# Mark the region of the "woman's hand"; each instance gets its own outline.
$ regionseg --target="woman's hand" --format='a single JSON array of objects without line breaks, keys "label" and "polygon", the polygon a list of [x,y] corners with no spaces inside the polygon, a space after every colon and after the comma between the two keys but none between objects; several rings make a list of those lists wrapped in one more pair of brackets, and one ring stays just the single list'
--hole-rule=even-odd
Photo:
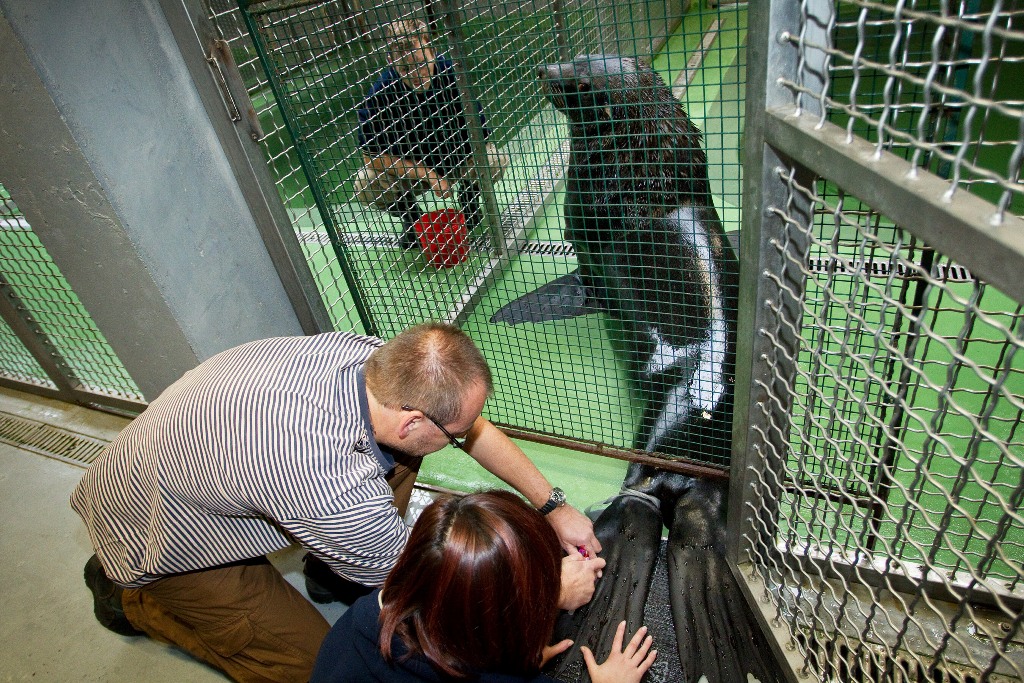
[{"label": "woman's hand", "polygon": [[656,650],[650,650],[654,638],[648,635],[644,638],[647,632],[646,626],[641,626],[624,649],[621,647],[627,622],[623,621],[618,626],[609,657],[603,664],[598,665],[591,650],[584,645],[580,648],[593,683],[639,683],[643,676],[650,668],[655,660],[657,654]]},{"label": "woman's hand", "polygon": [[554,657],[564,652],[572,646],[573,641],[569,639],[566,639],[552,645],[547,646],[543,649],[541,667],[542,668]]}]

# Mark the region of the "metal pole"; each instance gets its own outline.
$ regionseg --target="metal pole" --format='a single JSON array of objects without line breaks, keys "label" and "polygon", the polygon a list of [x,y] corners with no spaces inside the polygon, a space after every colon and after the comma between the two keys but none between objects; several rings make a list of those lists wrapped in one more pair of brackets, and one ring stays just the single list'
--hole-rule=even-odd
[{"label": "metal pole", "polygon": [[506,251],[505,237],[501,228],[500,216],[494,192],[490,161],[488,157],[483,128],[480,119],[475,110],[475,104],[480,101],[466,74],[465,38],[462,30],[463,20],[461,9],[458,5],[458,0],[442,0],[443,22],[450,37],[450,51],[455,67],[455,72],[464,114],[470,136],[472,155],[471,163],[479,184],[484,207],[484,221],[491,234],[491,240],[494,254],[499,256]]},{"label": "metal pole", "polygon": [[[741,237],[741,268],[738,325],[736,394],[728,534],[730,560],[736,564],[749,561],[756,539],[773,537],[784,472],[790,419],[786,385],[793,383],[793,364],[775,349],[778,343],[792,355],[797,345],[792,333],[779,320],[801,321],[802,314],[795,302],[803,288],[803,276],[772,243],[784,244],[797,261],[806,258],[807,238],[788,231],[785,222],[773,218],[772,208],[782,206],[810,226],[812,215],[806,200],[796,205],[778,171],[792,164],[764,140],[768,109],[796,107],[794,95],[776,83],[781,76],[796,81],[800,60],[796,49],[777,40],[782,33],[800,34],[800,7],[788,2],[753,3],[749,9],[751,26],[766,26],[766,30],[749,33],[747,68],[747,97],[745,118],[744,209]],[[779,276],[793,292],[789,301],[777,300],[767,278],[767,274]],[[806,70],[821,74],[823,66],[815,63]],[[755,520],[749,510],[763,510],[762,519]],[[816,108],[818,103],[804,100],[804,108]]]},{"label": "metal pole", "polygon": [[552,5],[552,11],[554,23],[554,31],[556,44],[558,48],[559,61],[564,62],[568,62],[573,57],[570,53],[568,35],[566,25],[565,15],[562,0],[553,0]]},{"label": "metal pole", "polygon": [[[794,167],[785,155],[765,142],[767,111],[774,108],[794,109],[797,104],[792,92],[777,85],[781,76],[797,82],[800,70],[823,78],[826,65],[802,62],[797,50],[778,39],[783,32],[798,34],[801,26],[801,7],[796,3],[779,1],[751,3],[748,11],[751,30],[748,36],[742,231],[739,305],[737,327],[736,385],[727,534],[728,562],[764,632],[784,633],[771,606],[760,604],[768,590],[764,562],[785,567],[786,560],[777,549],[779,507],[787,474],[792,390],[798,341],[795,336],[803,314],[799,304],[805,278],[797,264],[807,260],[808,235],[794,229],[776,214],[779,207],[803,226],[812,226],[812,206],[791,191],[782,175]],[[788,679],[794,682],[805,665],[798,651],[781,637],[767,638]],[[817,102],[803,102],[804,108],[816,108]],[[780,280],[786,290],[771,283]]]}]

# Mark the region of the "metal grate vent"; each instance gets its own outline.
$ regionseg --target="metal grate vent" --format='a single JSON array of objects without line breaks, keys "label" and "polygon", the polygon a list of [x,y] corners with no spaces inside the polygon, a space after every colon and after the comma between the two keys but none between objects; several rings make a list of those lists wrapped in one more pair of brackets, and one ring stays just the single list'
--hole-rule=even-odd
[{"label": "metal grate vent", "polygon": [[5,413],[0,413],[0,442],[39,454],[63,460],[77,465],[88,466],[96,459],[107,445],[106,441],[87,436],[35,421]]},{"label": "metal grate vent", "polygon": [[[809,257],[809,270],[813,273],[844,275],[852,277],[869,277],[886,278],[895,270],[894,279],[907,279],[918,276],[917,272],[904,263],[900,262],[893,263],[887,260],[875,259],[850,260],[833,257],[827,258]],[[934,265],[933,278],[939,281],[950,282],[972,282],[973,275],[964,267],[958,264],[939,263]]]},{"label": "metal grate vent", "polygon": [[[570,243],[562,241],[531,241],[522,246],[518,253],[524,255],[556,256],[570,258],[575,256],[574,252]],[[345,246],[356,246],[366,248],[393,249],[398,247],[398,236],[375,233],[353,233],[345,236],[344,240]],[[299,240],[304,243],[311,244],[330,244],[330,238],[326,233],[314,231],[305,231],[298,234]],[[470,243],[470,248],[479,252],[485,252],[489,247],[486,240],[475,240]],[[825,266],[820,267],[824,272]]]}]

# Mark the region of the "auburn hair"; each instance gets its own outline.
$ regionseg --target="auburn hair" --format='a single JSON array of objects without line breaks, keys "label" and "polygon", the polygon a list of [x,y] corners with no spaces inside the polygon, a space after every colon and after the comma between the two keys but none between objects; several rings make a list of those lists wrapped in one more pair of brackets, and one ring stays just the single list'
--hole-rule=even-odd
[{"label": "auburn hair", "polygon": [[484,387],[489,396],[493,391],[492,375],[486,361],[472,340],[459,328],[444,323],[428,322],[408,328],[372,352],[365,366],[366,384],[373,396],[384,406],[396,410],[406,405],[425,412],[443,424],[449,424],[458,419],[464,399],[472,387],[479,385]]},{"label": "auburn hair", "polygon": [[561,550],[556,534],[538,511],[511,492],[495,490],[458,497],[444,495],[425,509],[415,524],[408,543],[382,589],[380,648],[387,662],[393,661],[392,638],[398,635],[411,655],[422,654],[439,672],[458,679],[485,672],[532,676],[539,673],[543,650],[554,631],[560,587]]}]

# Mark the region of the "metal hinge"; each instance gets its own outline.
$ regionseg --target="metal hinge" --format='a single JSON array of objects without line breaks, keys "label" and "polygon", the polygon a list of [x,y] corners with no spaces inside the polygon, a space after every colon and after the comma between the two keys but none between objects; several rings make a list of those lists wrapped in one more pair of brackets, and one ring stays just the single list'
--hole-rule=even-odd
[{"label": "metal hinge", "polygon": [[215,75],[228,116],[232,121],[246,126],[248,135],[256,142],[261,141],[265,136],[257,114],[252,104],[243,80],[239,72],[228,41],[216,39],[212,43],[206,59]]}]

